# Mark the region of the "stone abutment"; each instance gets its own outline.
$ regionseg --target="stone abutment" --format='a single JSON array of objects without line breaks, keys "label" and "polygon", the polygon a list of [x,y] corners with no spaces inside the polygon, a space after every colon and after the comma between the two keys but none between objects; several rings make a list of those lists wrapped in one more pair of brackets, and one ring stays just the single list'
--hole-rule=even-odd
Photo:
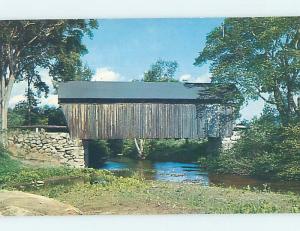
[{"label": "stone abutment", "polygon": [[63,165],[77,167],[85,167],[84,154],[84,149],[82,141],[78,139],[74,140],[71,139],[68,133],[62,132],[46,132],[42,130],[37,132],[30,131],[26,130],[17,130],[15,131],[9,131],[7,135],[8,143],[8,148],[14,157],[21,159],[42,162],[49,164],[59,165]]}]

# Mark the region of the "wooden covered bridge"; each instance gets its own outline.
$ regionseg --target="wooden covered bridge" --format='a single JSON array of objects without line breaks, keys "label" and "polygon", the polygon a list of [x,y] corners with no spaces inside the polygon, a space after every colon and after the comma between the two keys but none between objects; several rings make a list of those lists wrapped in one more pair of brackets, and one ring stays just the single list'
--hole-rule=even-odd
[{"label": "wooden covered bridge", "polygon": [[112,139],[145,138],[153,139],[164,138],[188,138],[197,139],[211,137],[224,137],[231,136],[233,130],[234,120],[234,110],[235,104],[234,95],[237,91],[234,85],[226,86],[202,83],[158,82],[102,82],[73,81],[59,84],[58,95],[59,103],[66,118],[71,137],[85,140],[96,139]]}]

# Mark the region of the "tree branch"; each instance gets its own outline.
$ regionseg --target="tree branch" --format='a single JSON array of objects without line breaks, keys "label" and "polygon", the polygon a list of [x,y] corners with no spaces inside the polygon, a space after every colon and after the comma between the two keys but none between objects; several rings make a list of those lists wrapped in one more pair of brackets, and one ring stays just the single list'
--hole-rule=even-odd
[{"label": "tree branch", "polygon": [[57,26],[60,26],[64,24],[64,22],[62,19],[60,22],[53,25],[52,27],[46,29],[49,31],[45,31],[41,30],[41,32],[37,35],[33,37],[30,41],[28,41],[26,45],[23,45],[22,49],[19,50],[17,54],[17,57],[19,57],[19,56],[24,49],[25,49],[35,41],[41,36],[46,37],[48,37],[54,29],[56,29]]},{"label": "tree branch", "polygon": [[270,104],[275,105],[277,104],[273,101],[268,99],[261,94],[263,93],[258,86],[255,86],[255,87],[257,90],[257,94],[261,99]]}]

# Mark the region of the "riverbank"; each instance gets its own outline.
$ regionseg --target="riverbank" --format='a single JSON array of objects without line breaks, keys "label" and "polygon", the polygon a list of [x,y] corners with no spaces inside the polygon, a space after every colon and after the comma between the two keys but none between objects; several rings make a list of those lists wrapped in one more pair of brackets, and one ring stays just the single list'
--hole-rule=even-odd
[{"label": "riverbank", "polygon": [[[80,169],[60,167],[47,167],[41,168],[25,166],[21,163],[11,159],[6,155],[6,171],[1,171],[0,182],[2,189],[13,190],[20,190],[52,198],[69,205],[76,207],[84,214],[186,214],[209,213],[291,213],[300,211],[300,195],[289,193],[283,194],[271,192],[264,190],[260,191],[249,188],[242,189],[200,186],[200,184],[184,183],[176,183],[153,181],[147,181],[141,178],[138,175],[126,178],[113,175],[110,171],[90,169]],[[15,166],[12,168],[7,168],[9,165]]]},{"label": "riverbank", "polygon": [[130,178],[120,178],[109,176],[112,181],[102,181],[98,184],[77,183],[73,185],[59,185],[52,187],[46,187],[31,191],[34,193],[54,198],[64,203],[66,203],[78,208],[85,214],[178,214],[223,213],[291,213],[300,211],[300,196],[291,194],[287,195],[264,191],[252,191],[248,188],[243,190],[231,188],[207,187],[194,184],[153,182],[146,182],[138,179]]}]

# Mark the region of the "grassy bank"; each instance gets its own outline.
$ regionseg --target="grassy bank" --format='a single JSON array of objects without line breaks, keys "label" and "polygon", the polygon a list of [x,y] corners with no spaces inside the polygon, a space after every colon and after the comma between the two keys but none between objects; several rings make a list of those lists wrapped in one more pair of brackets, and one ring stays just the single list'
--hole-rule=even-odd
[{"label": "grassy bank", "polygon": [[86,214],[166,214],[211,213],[287,213],[300,211],[300,197],[295,195],[285,195],[269,192],[242,190],[231,188],[209,187],[205,187],[193,184],[180,184],[156,182],[145,182],[137,179],[127,178],[118,178],[112,177],[110,181],[100,184],[88,184],[80,183],[69,186],[58,186],[47,188],[41,188],[31,192],[51,197],[72,205],[78,208]]},{"label": "grassy bank", "polygon": [[[79,169],[59,167],[53,168],[34,168],[22,165],[19,161],[13,160],[6,154],[1,154],[0,179],[1,188],[12,190],[20,190],[50,197],[77,207],[86,214],[150,214],[205,213],[253,213],[296,212],[300,211],[300,196],[292,194],[282,194],[265,191],[252,191],[248,189],[243,190],[231,188],[209,187],[193,184],[183,184],[146,181],[138,177],[134,177],[126,178],[114,176],[111,172],[91,169]],[[27,184],[31,187],[19,187]],[[68,180],[77,178],[82,180]]]}]

